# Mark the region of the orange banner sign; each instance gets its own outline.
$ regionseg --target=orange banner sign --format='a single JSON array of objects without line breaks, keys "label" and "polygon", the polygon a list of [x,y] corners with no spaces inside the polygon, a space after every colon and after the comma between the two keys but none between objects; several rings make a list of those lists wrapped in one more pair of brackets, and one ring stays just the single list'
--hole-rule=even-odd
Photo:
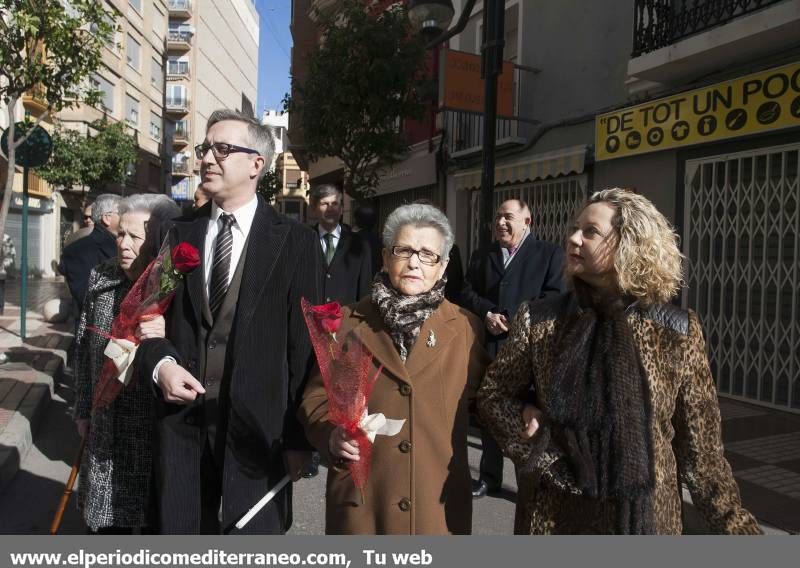
[{"label": "orange banner sign", "polygon": [[[481,76],[481,57],[474,54],[445,49],[442,53],[440,96],[440,106],[454,110],[461,110],[479,113],[484,113],[484,82]],[[497,113],[499,117],[512,117],[514,113],[514,70],[513,63],[505,61],[498,82],[498,98]]]}]

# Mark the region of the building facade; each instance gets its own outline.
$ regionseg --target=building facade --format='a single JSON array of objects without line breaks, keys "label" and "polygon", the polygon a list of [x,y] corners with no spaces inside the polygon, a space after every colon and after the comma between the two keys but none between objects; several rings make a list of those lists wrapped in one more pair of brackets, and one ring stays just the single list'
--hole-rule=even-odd
[{"label": "building facade", "polygon": [[[743,1],[610,0],[606,2],[506,0],[504,67],[500,90],[503,108],[498,112],[494,204],[512,197],[524,198],[531,206],[536,237],[562,244],[572,216],[590,192],[610,186],[630,187],[651,199],[677,228],[687,260],[687,281],[679,302],[699,313],[705,325],[711,362],[721,395],[800,413],[800,175],[800,43],[800,0]],[[378,197],[380,211],[426,196],[445,208],[465,256],[478,245],[483,110],[456,101],[482,98],[478,59],[482,41],[482,2],[477,2],[466,27],[439,55],[440,98],[435,129],[423,140],[411,145],[406,159],[385,174]],[[303,80],[302,55],[317,44],[308,14],[312,1],[295,0],[292,29],[295,42],[292,76]],[[308,165],[311,181],[330,175],[338,165],[331,159]],[[293,134],[291,139],[302,148],[302,133]],[[464,82],[464,68],[478,77]],[[457,18],[465,1],[455,0]]]},{"label": "building facade", "polygon": [[217,1],[179,0],[167,0],[169,14],[165,69],[166,75],[166,94],[167,138],[170,151],[171,196],[178,201],[190,201],[199,182],[199,162],[193,154],[193,146],[203,141],[207,119],[215,109],[234,108],[255,117],[254,105],[256,100],[258,69],[259,17],[253,0],[223,0]]}]

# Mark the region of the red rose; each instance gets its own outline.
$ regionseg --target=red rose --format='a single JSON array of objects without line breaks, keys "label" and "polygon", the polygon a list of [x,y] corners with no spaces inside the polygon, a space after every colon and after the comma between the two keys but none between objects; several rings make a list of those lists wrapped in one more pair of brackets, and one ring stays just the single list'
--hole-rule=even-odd
[{"label": "red rose", "polygon": [[192,271],[200,265],[200,257],[198,249],[189,243],[183,242],[177,245],[172,251],[172,262],[175,269],[181,273],[187,273]]},{"label": "red rose", "polygon": [[332,302],[323,305],[311,306],[311,313],[314,319],[322,328],[322,329],[333,336],[339,330],[343,317],[341,306],[338,302]]}]

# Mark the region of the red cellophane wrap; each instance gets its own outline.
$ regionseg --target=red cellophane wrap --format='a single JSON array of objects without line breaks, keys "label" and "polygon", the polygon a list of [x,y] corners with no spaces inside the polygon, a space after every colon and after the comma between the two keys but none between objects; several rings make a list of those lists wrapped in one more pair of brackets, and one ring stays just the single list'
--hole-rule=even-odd
[{"label": "red cellophane wrap", "polygon": [[[113,321],[110,335],[94,330],[111,338],[125,339],[138,345],[139,341],[134,334],[139,322],[165,313],[173,299],[178,282],[183,274],[195,269],[200,264],[197,248],[182,242],[172,251],[167,240],[155,259],[149,264],[122,301],[119,314]],[[97,385],[94,391],[93,408],[107,407],[114,401],[124,386],[117,378],[119,372],[112,359],[106,359]]]},{"label": "red cellophane wrap", "polygon": [[372,444],[359,426],[361,420],[366,410],[371,390],[380,371],[371,377],[370,370],[373,357],[367,348],[352,334],[348,334],[343,338],[335,338],[342,318],[341,309],[337,302],[320,306],[313,306],[303,297],[301,301],[302,310],[309,332],[328,399],[329,418],[332,423],[345,429],[351,437],[358,442],[359,452],[359,461],[348,463],[348,467],[355,485],[362,495],[368,479],[371,461]]}]

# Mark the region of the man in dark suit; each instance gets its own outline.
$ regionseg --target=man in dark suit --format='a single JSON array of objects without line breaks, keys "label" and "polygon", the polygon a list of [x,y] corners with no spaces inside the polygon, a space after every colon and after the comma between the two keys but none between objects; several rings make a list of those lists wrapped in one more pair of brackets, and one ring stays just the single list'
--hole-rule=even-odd
[{"label": "man in dark suit", "polygon": [[311,188],[309,199],[310,212],[319,220],[315,228],[318,234],[322,259],[321,267],[324,273],[324,295],[326,303],[336,301],[343,305],[353,304],[371,292],[372,274],[372,250],[367,242],[357,235],[347,226],[340,223],[343,205],[343,196],[337,187],[331,184],[321,184]]},{"label": "man in dark suit", "polygon": [[119,218],[118,212],[120,196],[109,194],[103,194],[98,196],[91,208],[93,228],[88,235],[72,242],[63,249],[58,269],[60,273],[64,276],[79,311],[81,311],[91,270],[100,263],[110,258],[116,257],[117,252],[116,241]]},{"label": "man in dark suit", "polygon": [[[512,199],[502,203],[498,209],[495,218],[496,241],[487,244],[474,252],[469,264],[461,299],[463,306],[482,318],[487,328],[486,348],[493,359],[507,337],[511,322],[519,306],[524,302],[560,294],[564,291],[562,277],[564,254],[561,248],[549,243],[537,240],[531,232],[531,215],[528,206],[520,200]],[[496,442],[484,428],[482,434],[483,451],[480,466],[480,477],[472,495],[477,498],[501,489],[503,465],[502,453]]]},{"label": "man in dark suit", "polygon": [[[186,242],[200,250],[201,266],[186,274],[166,315],[166,338],[143,341],[137,357],[144,379],[154,381],[161,399],[156,433],[159,517],[162,533],[231,533],[236,521],[287,474],[295,481],[310,460],[310,448],[295,415],[312,361],[311,347],[300,308],[300,297],[319,304],[321,285],[319,248],[314,230],[281,216],[255,192],[275,149],[269,129],[239,111],[219,110],[209,117],[205,141],[194,149],[201,164],[202,185],[213,201],[176,222],[169,238],[172,246]],[[282,490],[238,533],[283,534],[291,525],[291,490]]]}]

